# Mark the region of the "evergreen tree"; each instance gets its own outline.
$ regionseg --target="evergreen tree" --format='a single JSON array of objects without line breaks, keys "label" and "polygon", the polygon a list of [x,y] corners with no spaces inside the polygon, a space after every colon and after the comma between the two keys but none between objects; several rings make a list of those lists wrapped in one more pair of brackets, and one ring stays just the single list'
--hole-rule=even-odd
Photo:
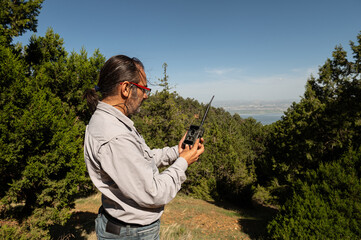
[{"label": "evergreen tree", "polygon": [[361,84],[360,59],[361,33],[357,36],[358,44],[351,42],[351,48],[353,52],[353,61],[349,60],[346,53],[341,46],[336,46],[331,59],[327,59],[324,65],[319,68],[318,78],[311,76],[307,82],[304,96],[299,103],[295,103],[288,109],[283,118],[274,125],[268,140],[267,148],[266,161],[260,162],[264,164],[262,169],[267,169],[259,180],[273,195],[281,206],[281,210],[269,226],[270,237],[278,239],[356,239],[360,234],[361,217],[360,212],[360,182],[361,170],[360,166],[361,104]]},{"label": "evergreen tree", "polygon": [[361,181],[360,177],[361,171],[361,149],[354,150],[350,149],[339,161],[330,163],[321,163],[318,169],[309,171],[306,177],[306,182],[298,181],[294,189],[295,193],[285,204],[278,215],[268,226],[269,232],[272,239],[358,239],[361,234]]},{"label": "evergreen tree", "polygon": [[[101,66],[104,62],[104,57],[97,51],[89,59],[84,49],[80,54],[72,53],[69,57],[63,46],[63,39],[50,28],[44,37],[32,36],[29,44],[20,51],[15,50],[9,40],[12,36],[4,18],[2,18],[3,30],[10,34],[0,37],[0,147],[0,176],[2,184],[0,188],[0,194],[2,205],[0,213],[1,218],[16,218],[20,225],[22,237],[28,239],[50,239],[48,232],[51,226],[65,223],[70,217],[70,210],[74,204],[75,197],[92,189],[86,170],[83,158],[83,136],[85,128],[85,123],[89,118],[89,114],[85,110],[85,104],[82,100],[84,89],[91,87],[95,82]],[[33,4],[41,1],[18,2],[8,1],[23,11],[30,11],[27,4]],[[13,230],[16,226],[4,226],[0,231],[0,236],[19,231]],[[14,28],[18,26],[20,34],[31,26],[36,27],[36,20],[32,20],[31,25],[10,25]],[[39,8],[35,8],[29,16],[36,16]],[[1,8],[1,15],[8,10]]]},{"label": "evergreen tree", "polygon": [[17,156],[21,154],[21,149],[17,145],[16,147],[17,139],[13,133],[17,130],[15,125],[18,118],[21,117],[23,111],[23,107],[28,100],[28,95],[24,91],[19,92],[19,89],[24,89],[26,85],[27,80],[24,73],[26,69],[25,63],[17,56],[13,52],[11,47],[7,45],[6,40],[0,36],[0,40],[3,40],[0,45],[0,126],[0,177],[1,181],[0,192],[0,197],[4,197],[6,192],[9,187],[8,185],[14,178],[18,176],[18,170],[21,163]]},{"label": "evergreen tree", "polygon": [[11,43],[12,39],[23,34],[28,30],[36,32],[37,26],[37,17],[41,9],[41,5],[44,0],[31,0],[27,1],[21,0],[0,0],[0,35],[5,37],[8,44]]},{"label": "evergreen tree", "polygon": [[298,179],[303,179],[307,171],[318,169],[320,162],[336,162],[350,146],[359,148],[361,131],[360,125],[361,111],[361,75],[359,66],[360,58],[359,52],[361,41],[361,33],[358,37],[358,45],[351,43],[354,54],[354,61],[349,61],[346,53],[341,46],[337,46],[332,54],[334,59],[327,59],[324,65],[320,67],[318,79],[312,76],[307,82],[304,96],[299,103],[294,103],[285,113],[283,119],[275,124],[272,132],[269,136],[266,159],[259,168],[267,171],[259,173],[260,181],[274,189],[281,201],[286,200],[292,188],[292,184]]}]

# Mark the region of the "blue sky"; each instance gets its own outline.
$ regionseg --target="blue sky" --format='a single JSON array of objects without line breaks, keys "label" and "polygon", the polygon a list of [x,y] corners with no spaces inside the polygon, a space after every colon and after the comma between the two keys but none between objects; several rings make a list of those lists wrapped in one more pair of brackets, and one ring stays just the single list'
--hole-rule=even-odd
[{"label": "blue sky", "polygon": [[[181,96],[193,98],[203,102],[208,102],[212,95],[216,96],[213,102],[232,101],[274,101],[279,100],[298,101],[303,94],[305,84],[311,73],[316,75],[319,67],[331,56],[335,46],[341,44],[350,54],[349,41],[356,41],[356,36],[361,32],[361,0],[314,0],[292,1],[268,0],[240,1],[190,0],[176,1],[140,0],[136,1],[126,0],[64,0],[60,1],[45,0],[38,18],[38,35],[43,36],[49,26],[64,39],[66,50],[78,52],[84,47],[90,57],[96,48],[107,58],[121,53],[142,60],[149,80],[154,82],[163,77],[163,63],[167,63],[170,83]],[[32,33],[28,33],[17,39],[25,45],[28,41]]]}]

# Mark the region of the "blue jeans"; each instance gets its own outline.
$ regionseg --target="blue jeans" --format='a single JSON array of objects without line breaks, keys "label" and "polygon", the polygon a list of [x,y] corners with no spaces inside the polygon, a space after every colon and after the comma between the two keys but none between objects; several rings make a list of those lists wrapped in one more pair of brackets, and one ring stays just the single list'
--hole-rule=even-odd
[{"label": "blue jeans", "polygon": [[109,239],[113,239],[136,240],[159,240],[160,224],[160,220],[157,221],[149,225],[145,226],[140,226],[136,227],[131,225],[125,225],[120,227],[119,234],[110,233],[106,231],[106,227],[109,220],[101,213],[99,213],[95,221],[95,228],[98,240]]}]

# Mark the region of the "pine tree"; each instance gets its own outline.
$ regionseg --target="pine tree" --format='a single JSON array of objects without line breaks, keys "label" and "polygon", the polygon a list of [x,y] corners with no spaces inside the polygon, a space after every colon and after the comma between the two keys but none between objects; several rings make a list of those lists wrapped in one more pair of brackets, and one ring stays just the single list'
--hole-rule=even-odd
[{"label": "pine tree", "polygon": [[[19,51],[9,41],[13,35],[1,36],[0,41],[0,132],[0,177],[2,184],[0,188],[1,206],[1,217],[8,218],[16,217],[19,222],[23,222],[21,231],[24,237],[31,231],[30,236],[34,239],[50,239],[48,232],[51,226],[64,224],[70,217],[70,210],[74,205],[74,201],[77,196],[92,189],[86,170],[83,158],[83,136],[85,128],[85,123],[89,117],[82,99],[84,90],[90,87],[95,82],[101,66],[104,62],[104,58],[97,50],[90,59],[84,49],[80,54],[72,53],[69,57],[63,46],[63,39],[50,28],[43,37],[32,36],[29,44]],[[35,19],[31,25],[20,28],[19,33],[37,25]],[[19,1],[11,4],[20,4],[18,9],[25,9],[26,3]],[[4,228],[10,231],[14,227]],[[28,1],[32,4],[39,1]],[[35,11],[32,16],[37,16]],[[2,26],[7,26],[5,21]]]},{"label": "pine tree", "polygon": [[0,0],[0,35],[5,37],[8,44],[10,44],[13,38],[21,35],[28,30],[36,32],[37,26],[37,17],[41,9],[41,5],[44,0],[31,0],[27,1],[21,0]]},{"label": "pine tree", "polygon": [[[331,59],[327,59],[324,65],[319,68],[318,78],[311,76],[307,82],[304,96],[299,103],[295,103],[287,111],[282,120],[276,123],[270,137],[266,156],[269,160],[268,171],[268,189],[272,191],[273,195],[279,198],[282,209],[274,221],[270,224],[269,229],[272,238],[281,239],[308,239],[312,238],[321,239],[353,239],[360,235],[360,178],[361,170],[360,166],[361,104],[360,98],[361,94],[360,50],[361,42],[361,33],[357,36],[358,44],[351,42],[351,48],[353,52],[353,62],[348,58],[345,50],[340,46],[336,46]],[[276,184],[272,186],[272,179]]]}]

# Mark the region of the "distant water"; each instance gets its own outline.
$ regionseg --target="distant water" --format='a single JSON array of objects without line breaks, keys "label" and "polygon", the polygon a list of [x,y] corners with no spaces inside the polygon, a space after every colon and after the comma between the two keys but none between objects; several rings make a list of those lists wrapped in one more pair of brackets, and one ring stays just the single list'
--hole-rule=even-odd
[{"label": "distant water", "polygon": [[[264,125],[267,125],[277,121],[280,120],[283,115],[283,113],[270,113],[256,114],[252,114],[238,113],[242,118],[247,118],[251,117],[260,122]],[[235,112],[232,112],[232,114],[237,113],[235,110]]]}]

